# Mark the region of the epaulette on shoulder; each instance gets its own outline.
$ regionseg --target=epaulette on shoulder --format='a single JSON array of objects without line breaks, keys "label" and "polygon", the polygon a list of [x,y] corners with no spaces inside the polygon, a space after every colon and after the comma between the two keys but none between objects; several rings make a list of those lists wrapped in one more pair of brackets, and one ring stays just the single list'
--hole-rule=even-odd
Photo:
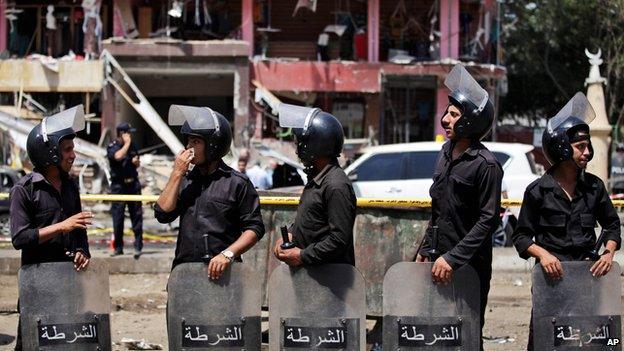
[{"label": "epaulette on shoulder", "polygon": [[484,159],[487,163],[491,165],[498,164],[500,165],[498,161],[491,151],[487,149],[484,148],[484,149],[479,150],[478,155]]},{"label": "epaulette on shoulder", "polygon": [[529,192],[533,191],[539,184],[541,179],[541,177],[532,182],[526,187],[526,191]]}]

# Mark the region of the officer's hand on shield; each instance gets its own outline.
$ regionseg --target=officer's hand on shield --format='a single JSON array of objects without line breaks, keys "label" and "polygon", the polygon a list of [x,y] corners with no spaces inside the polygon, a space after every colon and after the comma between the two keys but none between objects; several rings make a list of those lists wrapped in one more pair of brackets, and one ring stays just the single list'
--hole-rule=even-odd
[{"label": "officer's hand on shield", "polygon": [[82,270],[86,268],[90,262],[90,260],[87,256],[87,255],[80,251],[77,251],[74,257],[74,266],[77,271],[78,271]]},{"label": "officer's hand on shield", "polygon": [[443,257],[439,257],[434,263],[432,270],[432,278],[435,283],[450,283],[452,279],[453,269]]},{"label": "officer's hand on shield", "polygon": [[76,229],[87,229],[87,226],[92,224],[92,218],[95,216],[90,212],[81,212],[70,217],[59,223],[60,228],[63,233],[68,233]]},{"label": "officer's hand on shield", "polygon": [[558,258],[551,254],[545,251],[539,258],[540,263],[543,269],[551,279],[561,279],[563,275],[563,271],[561,263]]},{"label": "officer's hand on shield", "polygon": [[187,172],[191,163],[194,158],[194,150],[191,148],[182,151],[176,156],[174,164],[174,171],[178,172],[183,174]]},{"label": "officer's hand on shield", "polygon": [[614,253],[608,250],[607,249],[593,265],[590,269],[591,273],[596,277],[600,277],[605,275],[611,270]]},{"label": "officer's hand on shield", "polygon": [[218,280],[223,274],[226,268],[231,264],[231,260],[224,255],[220,254],[212,258],[209,263],[207,269],[208,273],[208,277],[213,280]]},{"label": "officer's hand on shield", "polygon": [[417,254],[416,258],[416,262],[421,263],[429,262],[429,258],[420,254]]}]

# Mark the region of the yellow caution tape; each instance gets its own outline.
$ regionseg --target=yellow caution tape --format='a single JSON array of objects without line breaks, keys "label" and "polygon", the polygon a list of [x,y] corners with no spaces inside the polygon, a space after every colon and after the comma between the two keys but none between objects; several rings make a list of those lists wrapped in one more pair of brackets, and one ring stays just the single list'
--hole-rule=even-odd
[{"label": "yellow caution tape", "polygon": [[[431,199],[427,198],[403,199],[371,198],[359,198],[357,201],[357,207],[371,207],[376,208],[393,207],[414,208],[412,207],[427,208],[431,207]],[[127,195],[105,194],[84,194],[80,196],[82,201],[100,201],[104,202],[127,201],[138,201],[146,203],[153,203],[157,201],[159,195]],[[299,197],[269,196],[260,196],[260,203],[263,205],[276,205],[297,206],[299,203]],[[505,207],[522,206],[522,200],[516,199],[503,199],[501,203]],[[624,200],[612,200],[614,207],[624,207]],[[10,195],[7,193],[0,193],[0,199],[6,199]]]},{"label": "yellow caution tape", "polygon": [[299,197],[277,197],[261,196],[260,199],[260,204],[263,205],[280,205],[297,206],[299,203]]},{"label": "yellow caution tape", "polygon": [[84,194],[80,196],[82,201],[101,201],[105,202],[128,201],[139,201],[147,203],[152,203],[157,201],[159,196],[157,195],[132,195],[110,194]]},{"label": "yellow caution tape", "polygon": [[[166,242],[174,242],[176,237],[157,235],[153,234],[144,231],[142,235],[144,240],[148,240]],[[113,227],[107,228],[96,228],[88,229],[86,233],[90,236],[97,235],[104,235],[113,233]],[[130,229],[124,229],[124,236],[129,237],[134,237],[134,232]]]}]

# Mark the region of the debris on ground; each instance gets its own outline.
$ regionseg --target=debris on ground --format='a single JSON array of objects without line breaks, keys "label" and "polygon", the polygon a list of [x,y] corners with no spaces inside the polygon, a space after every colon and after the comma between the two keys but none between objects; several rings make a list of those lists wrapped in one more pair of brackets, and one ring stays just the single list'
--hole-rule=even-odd
[{"label": "debris on ground", "polygon": [[121,342],[122,346],[126,347],[129,350],[163,350],[163,349],[162,345],[158,344],[152,344],[145,341],[144,339],[140,340],[136,340],[128,338],[122,338]]},{"label": "debris on ground", "polygon": [[495,337],[483,336],[483,340],[488,343],[494,343],[499,344],[512,343],[516,341],[516,339],[512,337],[508,336],[500,337]]}]

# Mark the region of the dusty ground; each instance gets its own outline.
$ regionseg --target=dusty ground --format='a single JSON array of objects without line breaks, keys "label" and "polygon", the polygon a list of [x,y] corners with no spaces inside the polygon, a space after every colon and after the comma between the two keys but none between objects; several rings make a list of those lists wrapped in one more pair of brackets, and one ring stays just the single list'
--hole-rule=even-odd
[{"label": "dusty ground", "polygon": [[[139,274],[137,275],[111,275],[110,280],[110,289],[112,297],[113,312],[111,317],[114,343],[114,350],[126,350],[118,344],[122,338],[145,339],[151,343],[166,345],[165,305],[166,299],[165,287],[168,274],[157,274],[149,275]],[[522,350],[526,344],[530,307],[530,288],[529,275],[521,273],[495,273],[493,279],[484,335],[498,341],[486,341],[485,350]],[[11,350],[14,343],[17,320],[16,308],[17,294],[17,276],[0,276],[0,350]],[[497,343],[506,339],[507,343]]]}]

